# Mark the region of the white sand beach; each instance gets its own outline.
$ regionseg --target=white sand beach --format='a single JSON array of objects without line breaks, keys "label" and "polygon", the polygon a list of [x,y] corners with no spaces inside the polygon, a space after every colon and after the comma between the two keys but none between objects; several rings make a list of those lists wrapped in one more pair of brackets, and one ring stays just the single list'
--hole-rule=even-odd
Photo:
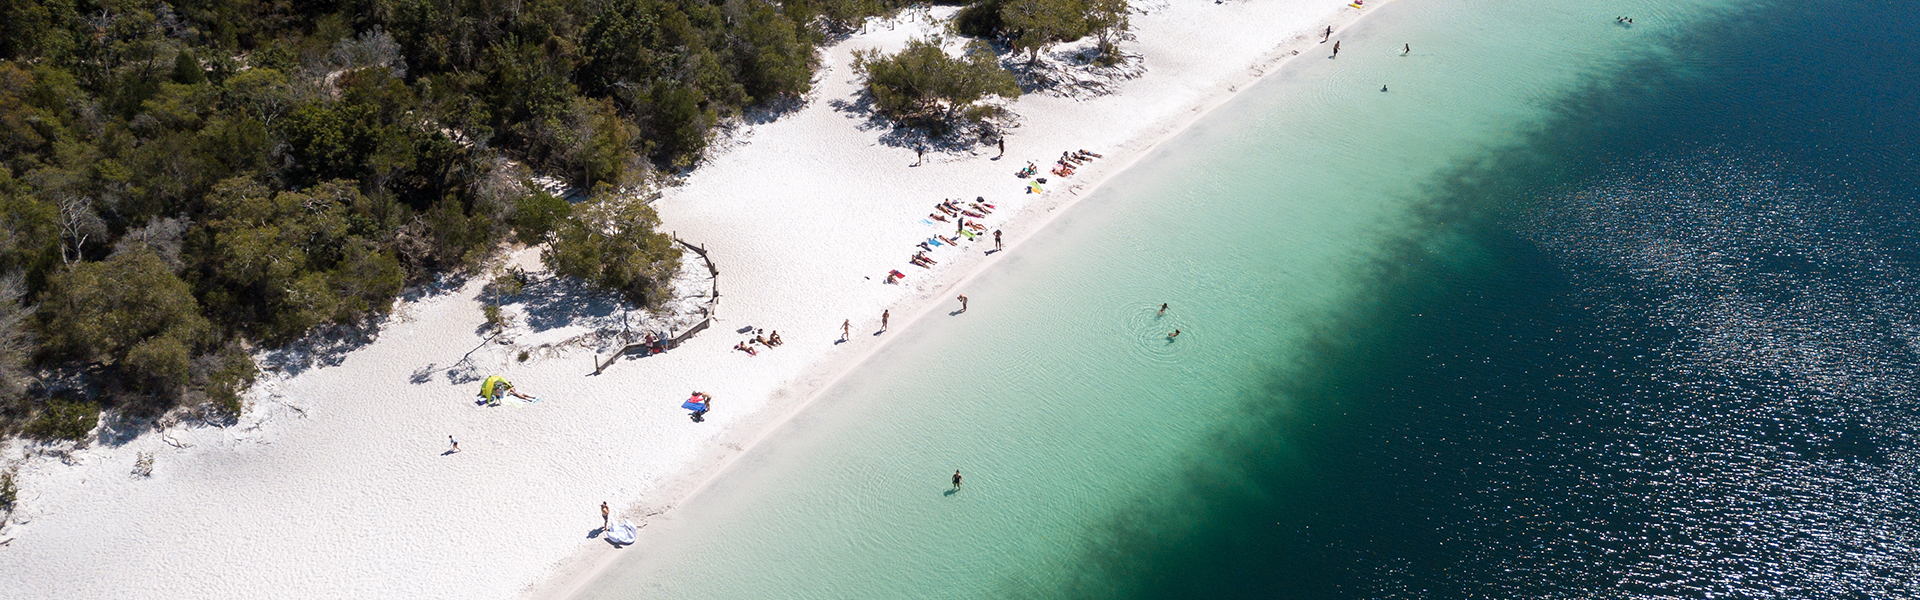
[{"label": "white sand beach", "polygon": [[[663,355],[623,357],[595,375],[593,344],[554,344],[630,317],[609,303],[536,273],[539,299],[510,305],[516,328],[497,339],[484,327],[482,277],[410,292],[370,342],[269,353],[275,366],[250,393],[251,409],[230,428],[184,425],[124,433],[104,424],[95,441],[76,449],[10,442],[0,459],[19,468],[20,502],[0,533],[0,598],[485,598],[562,596],[619,552],[600,537],[599,504],[640,526],[693,494],[738,455],[890,339],[877,330],[884,309],[896,330],[955,309],[968,277],[1019,251],[1018,244],[1153,147],[1296,55],[1322,59],[1321,30],[1342,27],[1382,6],[1353,9],[1343,0],[1184,2],[1135,2],[1132,75],[1036,90],[1008,105],[1019,125],[1006,130],[1004,159],[993,146],[932,144],[918,167],[914,142],[858,108],[861,87],[849,61],[857,48],[899,49],[911,37],[939,31],[954,8],[906,14],[827,47],[805,106],[742,124],[714,145],[706,162],[655,202],[667,230],[706,249],[719,273],[716,325]],[[943,198],[979,198],[999,207],[981,222],[1005,233],[1007,251],[994,254],[992,237],[928,253],[940,264],[929,270],[908,263],[920,242],[955,226],[921,222]],[[474,403],[478,377],[499,374],[541,401],[490,407]],[[1045,171],[1062,152],[1081,148],[1104,155],[1063,180]],[[779,332],[785,343],[752,356],[732,349],[747,327]],[[693,423],[679,404],[694,389],[717,399],[705,422]],[[1030,195],[1014,173],[1030,160],[1040,166],[1046,192]],[[699,258],[689,252],[683,289],[712,289]],[[696,321],[701,299],[679,301],[676,327]],[[538,271],[537,249],[519,249],[505,260]],[[151,456],[151,475],[131,474],[142,455]],[[899,285],[883,283],[890,269],[908,275]],[[840,324],[848,319],[853,335],[842,343]]]}]

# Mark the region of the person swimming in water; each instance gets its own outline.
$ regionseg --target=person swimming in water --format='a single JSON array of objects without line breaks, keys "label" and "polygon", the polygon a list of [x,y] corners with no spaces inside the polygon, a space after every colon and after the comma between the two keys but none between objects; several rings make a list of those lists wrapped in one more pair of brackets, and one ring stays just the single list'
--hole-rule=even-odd
[{"label": "person swimming in water", "polygon": [[1171,341],[1181,334],[1181,329],[1177,329],[1167,335],[1167,340]]},{"label": "person swimming in water", "polygon": [[1168,304],[1164,303],[1159,307],[1156,316],[1163,316],[1168,309]]}]

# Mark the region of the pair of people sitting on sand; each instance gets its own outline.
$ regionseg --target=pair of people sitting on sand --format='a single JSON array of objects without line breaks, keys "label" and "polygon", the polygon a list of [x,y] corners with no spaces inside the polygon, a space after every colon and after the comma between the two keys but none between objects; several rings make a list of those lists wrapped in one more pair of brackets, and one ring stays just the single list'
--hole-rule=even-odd
[{"label": "pair of people sitting on sand", "polygon": [[766,347],[773,347],[781,345],[782,342],[776,330],[767,336],[757,336],[754,341]]},{"label": "pair of people sitting on sand", "polygon": [[1071,153],[1063,151],[1060,162],[1073,166],[1078,166],[1097,158],[1101,158],[1104,156],[1082,149]]}]

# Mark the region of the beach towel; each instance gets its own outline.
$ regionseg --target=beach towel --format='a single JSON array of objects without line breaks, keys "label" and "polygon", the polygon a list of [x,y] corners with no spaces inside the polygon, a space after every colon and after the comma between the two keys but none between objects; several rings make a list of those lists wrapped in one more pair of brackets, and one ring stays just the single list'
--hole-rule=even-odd
[{"label": "beach towel", "polygon": [[622,545],[630,545],[637,539],[637,527],[628,521],[624,520],[619,523],[612,526],[606,533],[606,539],[611,542]]}]

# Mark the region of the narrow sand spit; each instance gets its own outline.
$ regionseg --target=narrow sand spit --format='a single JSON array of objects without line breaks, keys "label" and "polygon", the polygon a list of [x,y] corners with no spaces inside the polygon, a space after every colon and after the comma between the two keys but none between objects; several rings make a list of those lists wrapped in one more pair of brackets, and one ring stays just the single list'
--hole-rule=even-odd
[{"label": "narrow sand spit", "polygon": [[[909,14],[828,47],[807,103],[787,113],[742,125],[719,143],[709,161],[656,203],[668,230],[707,249],[720,272],[717,324],[668,354],[619,360],[595,376],[593,345],[577,340],[581,323],[607,324],[626,316],[556,282],[539,286],[547,301],[508,311],[534,331],[505,346],[484,328],[482,280],[454,281],[404,300],[371,343],[341,345],[290,358],[251,392],[254,407],[232,428],[178,426],[124,440],[103,428],[103,443],[24,459],[17,441],[0,458],[18,464],[22,499],[0,537],[0,598],[497,597],[562,594],[612,555],[595,519],[600,501],[639,525],[694,492],[744,449],[889,339],[876,333],[884,309],[896,330],[931,312],[946,313],[967,277],[999,260],[991,239],[935,250],[932,270],[908,264],[919,243],[954,226],[921,222],[942,198],[984,198],[999,208],[982,222],[1005,233],[1008,251],[1104,180],[1295,54],[1311,54],[1328,24],[1338,29],[1365,14],[1341,0],[1135,2],[1136,41],[1122,47],[1139,58],[1113,77],[1080,76],[1082,84],[1038,90],[1011,104],[1018,125],[1007,130],[1005,159],[993,147],[933,143],[918,167],[914,141],[861,111],[850,52],[863,48],[898,49],[910,37],[939,29],[953,9]],[[542,401],[498,407],[475,406],[476,376],[503,375]],[[786,343],[753,356],[732,350],[744,326],[779,332]],[[1104,155],[1065,180],[1044,172],[1062,151],[1084,148]],[[717,398],[705,423],[690,423],[679,401],[696,388]],[[1047,192],[1030,195],[1012,174],[1030,160],[1040,165]],[[142,454],[152,456],[151,476],[130,474]],[[533,252],[508,257],[518,265],[538,265]],[[897,286],[882,283],[895,268],[909,276]],[[841,321],[852,320],[852,339],[840,343]],[[695,272],[684,284],[712,286]]]}]

